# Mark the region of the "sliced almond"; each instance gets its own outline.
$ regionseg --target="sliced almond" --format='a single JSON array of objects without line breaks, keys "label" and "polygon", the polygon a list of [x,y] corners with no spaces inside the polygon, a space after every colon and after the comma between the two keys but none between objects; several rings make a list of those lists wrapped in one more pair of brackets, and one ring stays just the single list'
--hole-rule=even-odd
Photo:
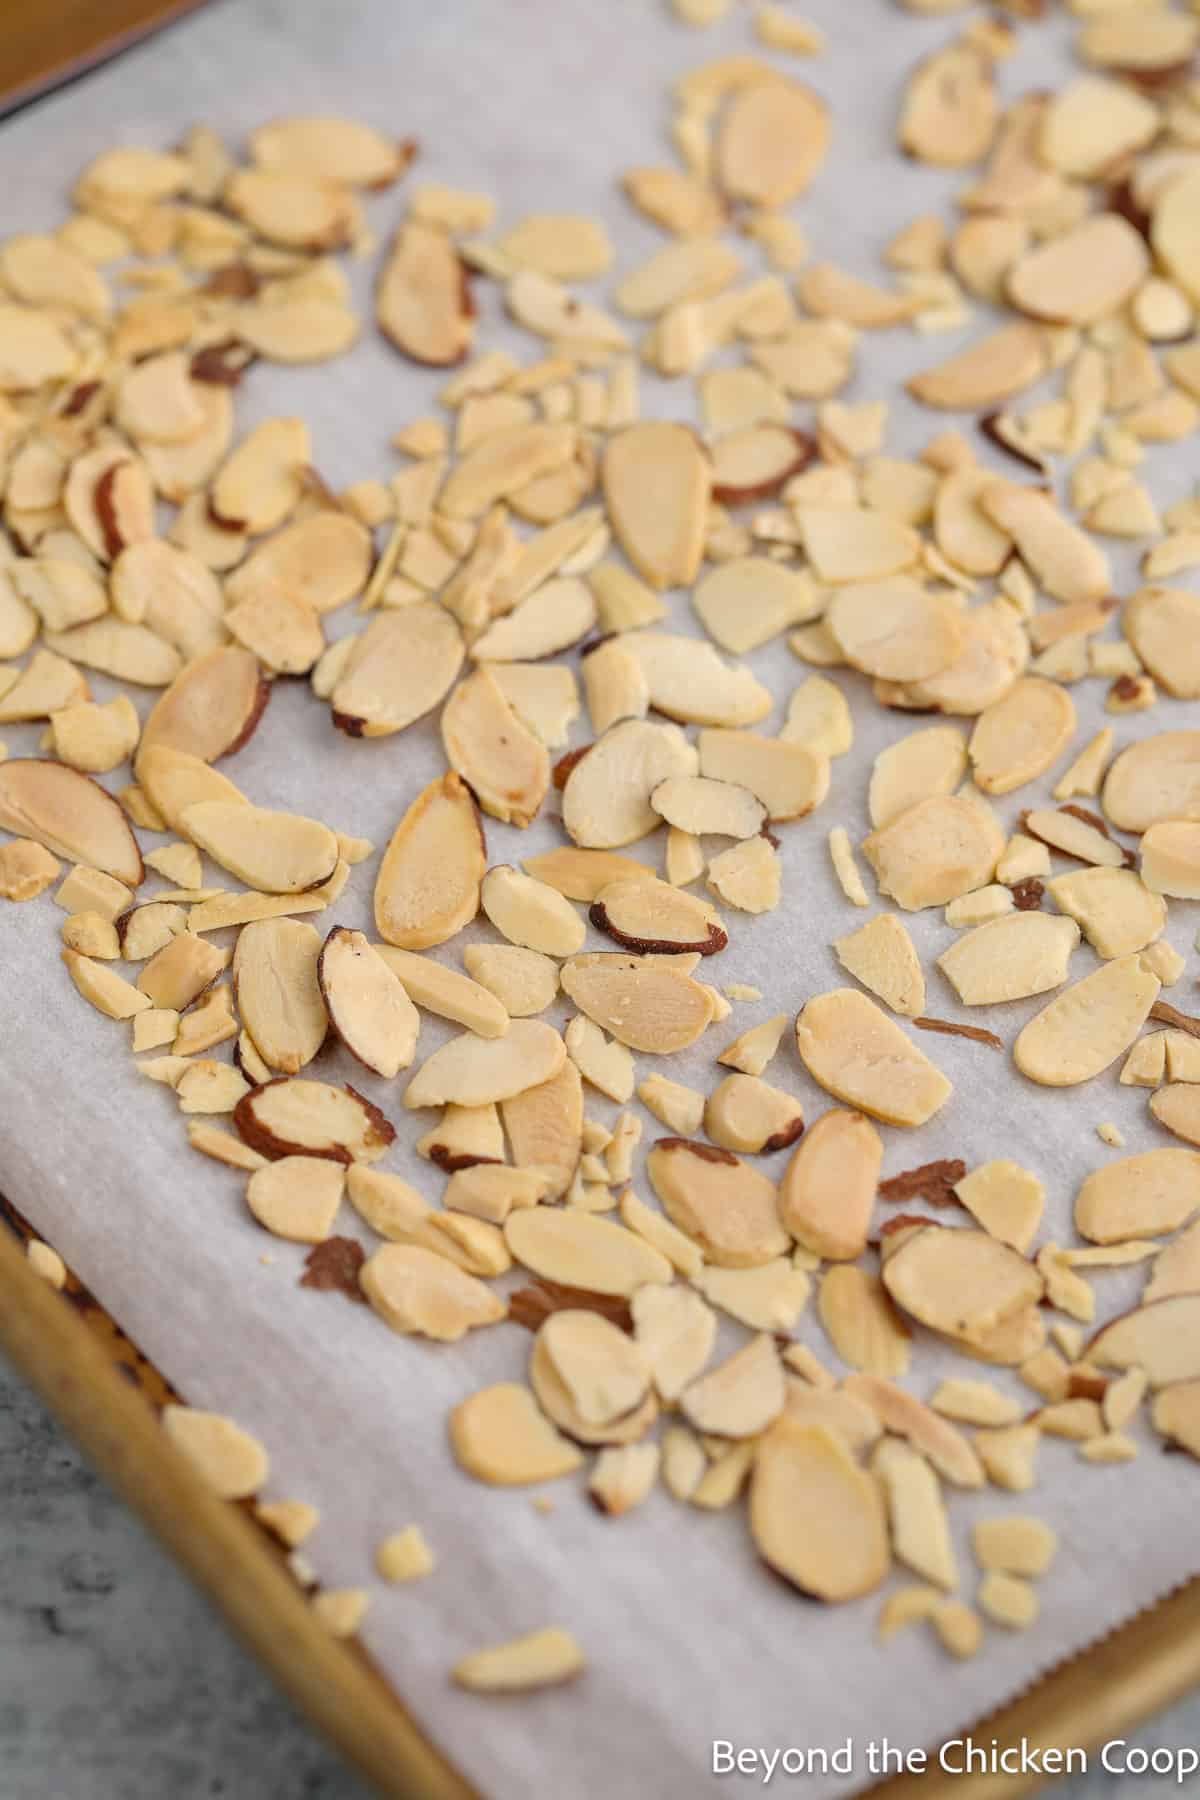
[{"label": "sliced almond", "polygon": [[1022,559],[1047,593],[1068,604],[1102,599],[1111,591],[1111,575],[1107,558],[1085,534],[1063,517],[1051,499],[1034,489],[999,482],[982,490],[979,503],[988,517],[1012,538]]},{"label": "sliced almond", "polygon": [[843,967],[894,1011],[914,1018],[925,1011],[925,983],[917,953],[905,928],[895,915],[885,913],[879,915],[857,931],[834,941],[833,948]]},{"label": "sliced almond", "polygon": [[881,1480],[887,1497],[895,1556],[918,1574],[948,1590],[956,1588],[959,1578],[941,1491],[934,1472],[924,1458],[907,1445],[885,1439],[872,1462]]},{"label": "sliced almond", "polygon": [[650,1388],[650,1364],[637,1343],[615,1325],[594,1311],[566,1308],[548,1315],[538,1332],[535,1355],[540,1372],[556,1377],[555,1392],[560,1384],[568,1419],[558,1419],[568,1428],[581,1426],[586,1429],[586,1441],[594,1441],[601,1431],[640,1409]]},{"label": "sliced almond", "polygon": [[979,410],[1000,405],[1033,384],[1048,371],[1049,361],[1045,339],[1037,326],[1023,321],[1001,327],[993,334],[913,378],[906,385],[913,397],[929,406],[944,410]]},{"label": "sliced almond", "polygon": [[440,510],[450,518],[478,518],[498,501],[512,496],[527,485],[562,468],[577,452],[576,428],[568,424],[536,423],[491,435],[460,461],[437,498]]},{"label": "sliced almond", "polygon": [[794,476],[801,472],[814,458],[814,443],[807,435],[785,424],[765,420],[723,433],[711,446],[713,499],[724,505],[737,506],[772,497]]},{"label": "sliced almond", "polygon": [[1095,1243],[1109,1244],[1168,1233],[1185,1223],[1200,1204],[1200,1157],[1193,1151],[1164,1148],[1138,1154],[1103,1166],[1085,1179],[1075,1199],[1075,1224],[1080,1234]]},{"label": "sliced almond", "polygon": [[564,1037],[568,1054],[584,1078],[600,1091],[620,1103],[627,1101],[633,1093],[635,1078],[633,1059],[624,1045],[608,1039],[598,1025],[578,1014],[568,1025]]},{"label": "sliced almond", "polygon": [[386,1244],[364,1262],[359,1276],[362,1289],[373,1309],[398,1333],[415,1334],[446,1342],[458,1341],[467,1331],[492,1323],[506,1316],[507,1305],[480,1281],[440,1255],[416,1245]]},{"label": "sliced almond", "polygon": [[773,910],[778,906],[781,894],[782,874],[779,854],[765,837],[755,836],[737,844],[710,860],[705,884],[719,898],[742,911],[758,914]]},{"label": "sliced almond", "polygon": [[1182,1293],[1145,1304],[1114,1319],[1093,1338],[1086,1351],[1090,1362],[1104,1368],[1126,1369],[1140,1366],[1153,1390],[1169,1388],[1175,1383],[1192,1382],[1200,1378],[1200,1365],[1195,1328],[1200,1308],[1200,1294]]},{"label": "sliced almond", "polygon": [[[455,1170],[447,1185],[444,1197],[447,1208],[500,1226],[514,1208],[536,1205],[546,1195],[551,1184],[549,1177],[542,1171],[510,1169],[490,1162]],[[351,1197],[356,1197],[352,1186]]]},{"label": "sliced almond", "polygon": [[763,1333],[708,1373],[685,1388],[680,1396],[681,1411],[696,1430],[723,1437],[738,1438],[754,1436],[778,1419],[783,1410],[785,1398],[784,1374],[772,1336]]},{"label": "sliced almond", "polygon": [[1154,1116],[1169,1130],[1189,1143],[1200,1144],[1200,1091],[1192,1083],[1174,1082],[1161,1088],[1151,1096],[1150,1109]]},{"label": "sliced almond", "polygon": [[700,1036],[711,1018],[711,1000],[707,989],[663,959],[648,965],[637,957],[608,953],[591,953],[573,957],[561,968],[562,989],[585,1015],[631,1049],[663,1055],[686,1047]]},{"label": "sliced almond", "polygon": [[826,1272],[821,1282],[818,1299],[819,1317],[836,1353],[851,1367],[878,1376],[902,1375],[909,1365],[911,1335],[895,1309],[879,1278],[847,1263]]},{"label": "sliced almond", "polygon": [[1200,817],[1200,732],[1174,731],[1158,733],[1128,746],[1112,763],[1103,790],[1103,809],[1109,820],[1121,830],[1141,832],[1160,820]]},{"label": "sliced almond", "polygon": [[780,1220],[796,1241],[817,1255],[830,1260],[852,1260],[865,1248],[882,1158],[882,1144],[875,1129],[862,1114],[833,1109],[816,1120],[793,1155],[780,1183]]},{"label": "sliced almond", "polygon": [[419,1030],[419,1016],[401,981],[381,955],[361,933],[336,927],[325,940],[316,966],[321,994],[331,1023],[352,1054],[373,1072],[389,1079],[413,1062]]},{"label": "sliced almond", "polygon": [[772,207],[785,206],[810,186],[826,157],[831,129],[826,104],[815,92],[800,83],[779,80],[746,86],[736,93],[723,115],[716,144],[716,171],[721,188],[730,198]]},{"label": "sliced almond", "polygon": [[979,1165],[954,1184],[954,1193],[966,1209],[989,1234],[1023,1255],[1028,1252],[1042,1219],[1045,1205],[1045,1190],[1041,1181],[1031,1172],[1009,1159],[995,1159]]},{"label": "sliced almond", "polygon": [[709,1259],[723,1268],[746,1268],[760,1265],[785,1252],[789,1242],[780,1224],[775,1185],[727,1151],[676,1139],[661,1139],[651,1148],[647,1163],[649,1177],[670,1219],[701,1246]]},{"label": "sliced almond", "polygon": [[1131,1046],[1160,990],[1159,978],[1144,971],[1135,955],[1109,962],[1065,991],[1024,1027],[1013,1046],[1014,1059],[1020,1071],[1043,1085],[1070,1086],[1094,1077]]},{"label": "sliced almond", "polygon": [[581,949],[586,935],[584,923],[570,903],[553,888],[529,875],[504,864],[490,869],[481,886],[481,905],[490,921],[510,942],[555,957],[569,956]]},{"label": "sliced almond", "polygon": [[449,1042],[427,1058],[408,1083],[403,1102],[407,1108],[454,1104],[471,1108],[505,1100],[550,1080],[560,1070],[566,1054],[562,1039],[551,1027],[536,1020],[515,1020],[503,1039],[485,1040],[467,1032]]},{"label": "sliced almond", "polygon": [[729,784],[750,792],[765,808],[768,820],[800,819],[824,801],[829,785],[829,762],[823,751],[803,744],[762,737],[750,732],[709,728],[699,734],[700,774],[707,780]]},{"label": "sliced almond", "polygon": [[1031,675],[1018,681],[1007,694],[979,715],[968,746],[976,784],[987,793],[1005,794],[1037,778],[1059,757],[1075,732],[1076,714],[1070,695],[1058,684]]},{"label": "sliced almond", "polygon": [[787,1023],[787,1015],[779,1014],[740,1034],[717,1058],[718,1062],[755,1076],[762,1075],[775,1054]]},{"label": "sliced almond", "polygon": [[70,948],[63,948],[62,959],[77,989],[90,1004],[110,1018],[119,1019],[129,1018],[153,1005],[150,999],[106,966]]},{"label": "sliced almond", "polygon": [[259,1223],[275,1235],[290,1241],[313,1244],[328,1238],[340,1203],[344,1182],[343,1170],[336,1164],[320,1158],[289,1156],[268,1164],[251,1175],[246,1191],[247,1205]]},{"label": "sliced almond", "polygon": [[798,1101],[752,1076],[736,1073],[726,1077],[710,1095],[705,1111],[705,1131],[712,1142],[726,1149],[748,1153],[769,1152],[785,1148],[804,1132],[803,1111]]},{"label": "sliced almond", "polygon": [[[465,965],[474,981],[507,1017],[528,1017],[544,1011],[557,994],[559,978],[557,963],[540,952],[512,945],[469,945],[463,951]],[[476,1019],[463,1017],[458,1020],[483,1036],[503,1035],[496,1030],[482,1030]],[[419,994],[413,993],[419,1004],[424,1004]],[[407,956],[407,951],[394,954]]]},{"label": "sliced almond", "polygon": [[337,837],[319,822],[296,815],[219,801],[200,801],[184,808],[181,818],[182,829],[214,860],[251,886],[266,892],[299,893],[329,879],[338,861]]},{"label": "sliced almond", "polygon": [[1153,1404],[1152,1415],[1154,1427],[1169,1444],[1183,1449],[1194,1457],[1200,1458],[1200,1381],[1192,1380],[1172,1384],[1158,1394]]},{"label": "sliced almond", "polygon": [[434,601],[419,601],[396,612],[387,613],[372,621],[356,643],[330,697],[335,723],[350,736],[380,737],[403,729],[441,702],[461,669],[464,651],[461,635],[453,618]]},{"label": "sliced almond", "polygon": [[527,859],[523,865],[527,873],[554,888],[568,899],[590,904],[595,901],[603,889],[611,884],[641,878],[655,880],[654,871],[634,859],[603,851],[564,846]]},{"label": "sliced almond", "polygon": [[376,316],[381,329],[405,355],[420,363],[441,366],[457,364],[466,355],[475,334],[474,309],[466,270],[448,233],[412,217],[397,230],[376,288]]},{"label": "sliced almond", "polygon": [[1009,272],[1007,283],[1008,297],[1018,310],[1052,323],[1086,325],[1117,311],[1133,294],[1147,273],[1149,261],[1144,238],[1118,213],[1104,212],[1090,216],[1078,225],[1023,256]]},{"label": "sliced almond", "polygon": [[266,421],[248,435],[218,471],[212,487],[210,507],[218,520],[233,522],[233,529],[256,534],[268,531],[283,521],[298,503],[303,489],[303,471],[311,464],[311,445],[307,427],[298,419],[279,418]]},{"label": "sliced almond", "polygon": [[804,1592],[826,1601],[841,1602],[874,1590],[885,1578],[891,1565],[886,1520],[878,1486],[858,1465],[839,1439],[823,1425],[803,1425],[786,1418],[776,1423],[758,1448],[750,1487],[750,1527],[757,1549],[769,1565]]},{"label": "sliced almond", "polygon": [[604,493],[614,534],[637,571],[656,589],[690,584],[695,580],[702,548],[710,483],[707,459],[692,432],[682,425],[650,422],[632,426],[612,438],[606,447],[603,464]]},{"label": "sliced almond", "polygon": [[1058,877],[1049,884],[1048,891],[1061,911],[1076,920],[1098,954],[1107,959],[1122,957],[1144,949],[1159,936],[1166,922],[1166,904],[1130,869],[1095,867]]},{"label": "sliced almond", "polygon": [[169,1403],[162,1412],[162,1427],[176,1448],[188,1459],[205,1485],[223,1499],[242,1499],[254,1494],[265,1484],[269,1473],[268,1455],[260,1442],[225,1416]]},{"label": "sliced almond", "polygon": [[34,840],[53,852],[103,872],[135,888],[144,878],[144,869],[137,845],[121,807],[92,778],[62,764],[15,757],[0,766],[0,827]]},{"label": "sliced almond", "polygon": [[629,635],[626,645],[639,661],[648,684],[650,706],[672,719],[714,726],[739,727],[758,723],[771,709],[771,695],[743,664],[728,665],[704,641],[649,631]]},{"label": "sliced almond", "polygon": [[615,847],[634,842],[654,829],[660,817],[649,804],[650,793],[670,774],[694,772],[696,754],[674,727],[664,727],[636,719],[618,723],[572,767],[563,792],[563,823],[570,836],[582,847],[595,849]]},{"label": "sliced almond", "polygon": [[583,1466],[582,1454],[543,1415],[528,1388],[516,1383],[502,1383],[478,1391],[458,1404],[449,1416],[450,1441],[457,1461],[469,1474],[492,1485],[521,1486],[556,1479]]},{"label": "sliced almond", "polygon": [[798,1048],[803,1062],[818,1083],[845,1103],[892,1124],[913,1125],[925,1123],[947,1100],[953,1088],[948,1080],[877,1006],[855,990],[839,989],[809,1000],[798,1017],[796,1031]]},{"label": "sliced almond", "polygon": [[594,599],[586,583],[579,578],[563,576],[546,582],[505,617],[492,624],[472,645],[471,654],[478,661],[511,662],[553,655],[579,641],[594,626],[596,614]]},{"label": "sliced almond", "polygon": [[219,647],[189,663],[153,707],[142,731],[142,746],[164,744],[210,763],[241,748],[253,733],[265,709],[271,691],[254,656],[238,645]]},{"label": "sliced almond", "polygon": [[184,1010],[214,981],[228,961],[228,953],[185,931],[174,937],[147,962],[137,982],[139,991],[147,994],[155,1006]]},{"label": "sliced almond", "polygon": [[273,1160],[291,1154],[314,1156],[342,1163],[377,1161],[394,1139],[395,1131],[379,1110],[348,1086],[340,1089],[321,1082],[283,1076],[249,1092],[236,1106],[233,1120],[244,1142]]},{"label": "sliced almond", "polygon": [[[870,511],[864,507],[804,504],[800,509],[799,518],[804,547],[819,580],[839,584],[883,584],[916,563],[920,542],[914,530],[886,514]],[[913,583],[892,584],[900,595],[907,597]],[[848,631],[854,607],[847,616]]]},{"label": "sliced almond", "polygon": [[882,1276],[885,1288],[902,1311],[932,1329],[956,1338],[966,1333],[982,1333],[1016,1315],[1042,1297],[1044,1283],[1040,1274],[1026,1259],[985,1232],[926,1225],[911,1234],[885,1261]]},{"label": "sliced almond", "polygon": [[990,881],[1004,846],[1004,835],[985,805],[967,796],[947,795],[924,799],[864,839],[862,850],[877,876],[881,893],[892,896],[905,911],[932,905],[942,905]]},{"label": "sliced almond", "polygon": [[937,166],[962,167],[977,161],[987,152],[996,129],[998,106],[991,61],[974,47],[964,42],[940,50],[920,64],[908,82],[899,128],[899,141],[903,150],[920,161]]},{"label": "sliced almond", "polygon": [[474,1652],[458,1661],[451,1673],[457,1685],[476,1692],[524,1692],[559,1684],[577,1676],[586,1667],[583,1652],[569,1632],[556,1628],[545,1628],[504,1644]]},{"label": "sliced almond", "polygon": [[382,938],[405,949],[424,949],[454,936],[478,912],[480,886],[486,866],[486,849],[477,811],[468,787],[452,772],[425,789],[412,804],[395,831],[382,860],[375,890],[375,922]]},{"label": "sliced almond", "polygon": [[500,1105],[514,1160],[520,1167],[535,1168],[545,1173],[551,1184],[549,1197],[556,1198],[566,1191],[578,1166],[583,1115],[582,1081],[574,1063],[565,1059],[562,1068],[551,1078],[504,1100]]},{"label": "sliced almond", "polygon": [[765,807],[749,791],[730,782],[696,775],[670,777],[656,786],[649,799],[653,809],[670,824],[693,835],[712,834],[744,839],[756,835],[765,821]]},{"label": "sliced almond", "polygon": [[512,1212],[504,1226],[506,1242],[515,1260],[545,1279],[573,1287],[585,1287],[599,1293],[629,1296],[645,1283],[668,1283],[672,1277],[671,1264],[644,1240],[612,1222],[575,1209],[556,1211],[540,1207]]},{"label": "sliced almond", "polygon": [[591,907],[589,917],[595,927],[611,936],[623,947],[639,954],[696,951],[708,956],[724,948],[728,938],[712,906],[668,884],[651,879],[617,881],[601,889]]},{"label": "sliced almond", "polygon": [[487,987],[425,956],[385,945],[375,947],[386,965],[401,982],[411,1001],[423,1008],[455,1022],[484,1038],[500,1038],[508,1029],[509,1015],[504,1005]]}]

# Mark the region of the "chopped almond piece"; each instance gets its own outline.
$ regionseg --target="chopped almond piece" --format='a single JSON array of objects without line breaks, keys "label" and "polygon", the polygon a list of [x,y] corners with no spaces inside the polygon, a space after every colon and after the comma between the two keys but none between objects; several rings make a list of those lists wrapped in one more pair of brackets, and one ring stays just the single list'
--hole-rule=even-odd
[{"label": "chopped almond piece", "polygon": [[505,1644],[472,1653],[458,1661],[452,1672],[454,1682],[473,1692],[524,1692],[558,1684],[575,1678],[586,1667],[583,1653],[569,1632],[556,1628],[545,1628]]}]

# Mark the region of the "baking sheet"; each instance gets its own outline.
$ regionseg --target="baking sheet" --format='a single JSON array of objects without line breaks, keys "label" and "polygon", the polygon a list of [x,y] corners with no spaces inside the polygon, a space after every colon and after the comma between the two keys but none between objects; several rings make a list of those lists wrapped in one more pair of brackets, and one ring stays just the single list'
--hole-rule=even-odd
[{"label": "baking sheet", "polygon": [[[266,1238],[242,1208],[239,1178],[187,1152],[173,1097],[135,1075],[124,1030],[81,1004],[57,960],[59,912],[46,900],[0,913],[0,953],[7,978],[0,1060],[0,1183],[192,1403],[228,1411],[263,1438],[273,1457],[269,1493],[318,1503],[323,1522],[306,1549],[323,1583],[373,1588],[363,1640],[442,1748],[490,1796],[545,1787],[568,1799],[626,1790],[668,1797],[755,1785],[755,1776],[711,1776],[711,1745],[851,1747],[852,1774],[805,1779],[812,1797],[866,1785],[871,1741],[918,1748],[955,1731],[1194,1571],[1194,1469],[1147,1437],[1134,1468],[1089,1468],[1066,1442],[1045,1442],[1034,1496],[952,1496],[963,1579],[972,1582],[968,1529],[978,1516],[1034,1509],[1063,1537],[1035,1631],[1015,1637],[994,1630],[976,1663],[953,1666],[922,1631],[883,1651],[872,1641],[878,1596],[835,1612],[810,1606],[757,1564],[740,1511],[704,1516],[659,1494],[620,1523],[596,1515],[575,1480],[554,1485],[552,1514],[535,1512],[528,1491],[490,1491],[457,1472],[445,1447],[445,1413],[469,1391],[523,1372],[529,1335],[506,1325],[447,1348],[394,1338],[369,1311],[297,1287],[304,1250]],[[624,271],[663,241],[621,200],[614,177],[629,165],[667,162],[668,82],[706,57],[751,45],[746,6],[704,35],[679,28],[656,0],[445,1],[360,0],[333,8],[312,0],[226,0],[0,129],[4,232],[47,228],[86,159],[116,141],[167,146],[195,119],[237,139],[278,112],[338,111],[421,140],[415,179],[482,187],[499,197],[501,226],[532,210],[581,210],[606,219]],[[954,27],[905,17],[882,0],[807,0],[803,14],[828,30],[829,53],[797,68],[832,104],[834,150],[811,195],[795,210],[819,255],[871,276],[886,238],[917,212],[948,209],[957,182],[898,159],[891,135],[901,73]],[[1016,1157],[1044,1178],[1049,1195],[1044,1235],[1069,1243],[1071,1199],[1082,1176],[1111,1158],[1094,1127],[1115,1120],[1133,1152],[1163,1141],[1140,1090],[1119,1088],[1115,1071],[1068,1093],[1031,1087],[1001,1054],[977,1044],[920,1035],[920,1043],[956,1083],[954,1101],[920,1132],[886,1131],[885,1176],[936,1156]],[[827,864],[826,831],[839,821],[861,838],[870,759],[916,723],[875,709],[859,677],[842,673],[858,732],[820,813],[783,831],[785,905],[760,921],[727,911],[732,943],[709,978],[763,989],[668,1073],[707,1086],[713,1054],[744,1027],[843,981],[828,941],[869,917],[846,904]],[[301,683],[282,682],[256,739],[226,766],[255,802],[311,811],[382,846],[408,802],[444,765],[434,722],[375,743],[346,740]],[[309,370],[255,369],[237,398],[240,426],[286,411],[311,422],[317,466],[334,487],[390,470],[390,432],[434,406],[440,378],[401,362],[370,334],[348,358]],[[445,1672],[465,1650],[552,1622],[571,1626],[590,1658],[581,1684],[512,1703],[457,1694]],[[903,330],[866,338],[848,400],[893,399],[887,449],[913,451],[939,424],[897,394],[900,380],[985,328],[982,313],[963,334],[925,339]],[[360,1086],[400,1127],[385,1164],[436,1194],[439,1184],[408,1147],[432,1116],[404,1113],[400,1093],[329,1049],[311,1072]],[[1042,1001],[966,1014],[931,962],[953,937],[936,912],[905,918],[929,973],[929,1012],[987,1022],[1009,1042]],[[380,1537],[417,1520],[439,1557],[434,1578],[396,1591],[374,1582],[371,1558]],[[1066,77],[1065,27],[1031,27],[1000,77],[1008,96]],[[1200,464],[1188,445],[1150,452],[1148,476],[1161,505],[1189,491]],[[803,669],[780,641],[746,659],[780,699],[764,730],[776,729]],[[545,820],[522,834],[487,821],[490,861],[514,861],[559,840]],[[800,1066],[789,1031],[769,1077],[803,1096],[810,1120],[828,1103]],[[1200,708],[1166,701],[1151,718],[1116,719],[1117,741],[1200,721]],[[529,362],[539,351],[500,320],[494,294],[481,282],[481,345],[506,344]],[[371,862],[323,922],[370,928]],[[690,385],[644,382],[643,412],[689,417]],[[1102,1317],[1130,1303],[1142,1277],[1118,1271],[1095,1276]],[[925,1396],[957,1361],[921,1348],[906,1385]],[[1102,721],[1103,683],[1074,688],[1082,743]],[[1190,952],[1196,909],[1174,902],[1167,937]],[[998,803],[1005,824],[1049,793],[1040,783]],[[402,190],[368,202],[381,234],[401,215]],[[4,731],[11,755],[31,753],[35,727]],[[671,628],[695,631],[686,596],[674,595]],[[451,1033],[425,1016],[422,1056]],[[365,305],[372,265],[346,265]],[[435,954],[453,966],[478,927]],[[1133,585],[1133,560],[1114,557],[1122,593]],[[797,1334],[829,1355],[811,1315]],[[608,1120],[618,1109],[589,1093],[588,1113]],[[1086,947],[1073,958],[1073,979],[1095,966]],[[1010,1373],[994,1371],[996,1383],[1029,1399]],[[345,613],[328,622],[334,637],[355,626]],[[337,1229],[357,1231],[348,1205]]]}]

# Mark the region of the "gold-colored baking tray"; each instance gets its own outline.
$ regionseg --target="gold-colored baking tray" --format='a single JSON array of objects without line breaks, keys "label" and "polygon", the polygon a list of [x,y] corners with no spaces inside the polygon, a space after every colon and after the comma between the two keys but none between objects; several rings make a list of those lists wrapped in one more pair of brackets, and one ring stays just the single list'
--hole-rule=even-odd
[{"label": "gold-colored baking tray", "polygon": [[[360,1647],[330,1638],[285,1569],[279,1548],[245,1507],[221,1501],[206,1491],[157,1423],[157,1413],[175,1391],[73,1275],[60,1295],[33,1273],[22,1250],[31,1229],[18,1212],[0,1198],[0,1347],[101,1472],[163,1542],[294,1702],[383,1795],[400,1800],[465,1800],[476,1791],[429,1740]],[[1200,1577],[1049,1674],[1019,1699],[971,1727],[976,1742],[1038,1749],[1091,1748],[1126,1733],[1200,1683]],[[976,1774],[957,1776],[941,1771],[933,1753],[927,1773],[892,1778],[872,1790],[873,1800],[1015,1800],[1039,1786],[1037,1775]]]}]

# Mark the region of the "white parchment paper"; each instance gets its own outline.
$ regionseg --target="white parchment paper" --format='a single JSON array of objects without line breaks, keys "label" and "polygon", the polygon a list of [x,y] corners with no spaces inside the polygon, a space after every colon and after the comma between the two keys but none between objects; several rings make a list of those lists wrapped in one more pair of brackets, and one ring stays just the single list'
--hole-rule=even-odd
[{"label": "white parchment paper", "polygon": [[[192,1403],[231,1412],[270,1446],[273,1494],[317,1502],[323,1521],[307,1549],[323,1583],[374,1588],[364,1641],[437,1741],[487,1794],[692,1796],[711,1787],[711,1739],[764,1747],[853,1744],[853,1776],[805,1783],[813,1796],[867,1783],[867,1743],[931,1744],[989,1709],[1195,1571],[1196,1469],[1147,1438],[1133,1468],[1090,1468],[1067,1443],[1045,1442],[1036,1496],[952,1497],[965,1582],[973,1578],[967,1534],[975,1517],[1032,1506],[1062,1533],[1037,1629],[1017,1637],[994,1630],[976,1663],[952,1665],[923,1630],[885,1651],[872,1641],[877,1597],[835,1612],[807,1604],[758,1565],[740,1511],[709,1517],[658,1494],[623,1523],[597,1516],[576,1483],[558,1483],[550,1516],[535,1512],[528,1493],[487,1490],[459,1473],[445,1446],[446,1411],[480,1384],[521,1374],[530,1340],[506,1325],[447,1349],[395,1337],[369,1311],[297,1287],[303,1250],[267,1238],[243,1209],[239,1177],[188,1152],[172,1095],[135,1075],[124,1030],[81,1004],[58,961],[59,913],[47,899],[0,912],[0,1183]],[[660,0],[445,0],[437,7],[406,0],[226,0],[0,127],[2,231],[45,229],[59,219],[77,170],[114,141],[167,147],[195,119],[237,140],[262,119],[287,112],[340,111],[422,142],[414,176],[492,191],[505,226],[532,209],[585,211],[607,221],[625,270],[663,241],[623,203],[615,182],[623,167],[667,161],[668,83],[697,61],[750,44],[748,6],[705,35],[675,25]],[[893,151],[892,126],[903,72],[952,28],[903,16],[884,0],[805,0],[803,13],[828,31],[828,54],[799,68],[831,103],[833,155],[798,213],[817,253],[869,276],[895,227],[923,210],[950,212],[955,180],[906,163]],[[887,1131],[886,1175],[935,1156],[1018,1157],[1048,1184],[1046,1235],[1069,1243],[1071,1199],[1082,1176],[1111,1157],[1094,1128],[1114,1119],[1135,1151],[1162,1140],[1139,1089],[1118,1087],[1115,1070],[1082,1089],[1052,1092],[1021,1081],[1005,1052],[923,1035],[919,1041],[956,1082],[954,1101],[922,1132]],[[859,733],[821,813],[784,831],[785,905],[760,921],[730,914],[731,944],[711,979],[757,984],[763,991],[668,1072],[707,1085],[713,1054],[740,1029],[842,981],[828,941],[861,921],[831,877],[824,839],[836,821],[862,836],[870,759],[915,723],[875,709],[858,677],[843,674]],[[382,846],[413,795],[444,766],[434,721],[374,744],[346,740],[302,683],[283,683],[231,774],[256,802],[313,812]],[[310,420],[318,465],[334,487],[391,469],[390,432],[434,406],[440,378],[402,362],[369,332],[349,358],[308,370],[255,369],[237,398],[241,426],[284,411]],[[464,1651],[553,1621],[570,1625],[586,1648],[590,1669],[573,1688],[506,1704],[456,1693],[446,1669]],[[898,382],[960,341],[899,331],[866,339],[849,400],[893,398],[889,450],[918,449],[938,423],[905,402]],[[329,1049],[312,1072],[357,1082],[401,1128],[386,1164],[437,1192],[439,1183],[409,1147],[430,1116],[405,1114],[399,1094]],[[440,1562],[434,1578],[397,1591],[374,1582],[371,1556],[379,1538],[413,1520],[423,1525]],[[1069,68],[1063,27],[1030,27],[1001,77],[1008,96],[1063,80]],[[936,911],[906,920],[930,973],[929,1011],[965,1017],[932,961],[952,936]],[[1200,468],[1191,445],[1152,453],[1146,467],[1162,505],[1188,491]],[[802,669],[780,641],[748,659],[781,702],[763,729],[776,730]],[[548,819],[522,835],[488,821],[490,859],[511,861],[559,840]],[[802,1095],[811,1119],[827,1103],[800,1066],[789,1030],[770,1077]],[[374,862],[356,870],[331,923],[369,928]],[[1118,745],[1153,728],[1200,723],[1200,709],[1167,701],[1151,719],[1116,720]],[[480,342],[539,352],[503,322],[484,282]],[[645,383],[644,411],[688,415],[690,386]],[[1095,1278],[1104,1315],[1127,1305],[1141,1277],[1116,1271]],[[1076,688],[1081,745],[1102,720],[1103,683]],[[948,1363],[922,1345],[908,1385],[927,1396]],[[1042,1001],[987,1011],[1007,1044]],[[1169,938],[1190,951],[1195,909],[1173,902]],[[401,215],[402,192],[368,202],[381,234]],[[999,803],[1006,824],[1048,792],[1041,783]],[[11,754],[31,753],[36,727],[5,731]],[[674,595],[672,628],[696,630],[686,596]],[[427,1017],[422,1055],[449,1034]],[[1086,946],[1074,957],[1073,978],[1095,965]],[[371,269],[351,270],[364,305]],[[814,1319],[800,1333],[828,1355]],[[437,954],[458,967],[462,938]],[[589,1094],[595,1117],[616,1110]],[[1006,1371],[997,1383],[1029,1398]],[[1134,565],[1117,560],[1126,592]]]}]

